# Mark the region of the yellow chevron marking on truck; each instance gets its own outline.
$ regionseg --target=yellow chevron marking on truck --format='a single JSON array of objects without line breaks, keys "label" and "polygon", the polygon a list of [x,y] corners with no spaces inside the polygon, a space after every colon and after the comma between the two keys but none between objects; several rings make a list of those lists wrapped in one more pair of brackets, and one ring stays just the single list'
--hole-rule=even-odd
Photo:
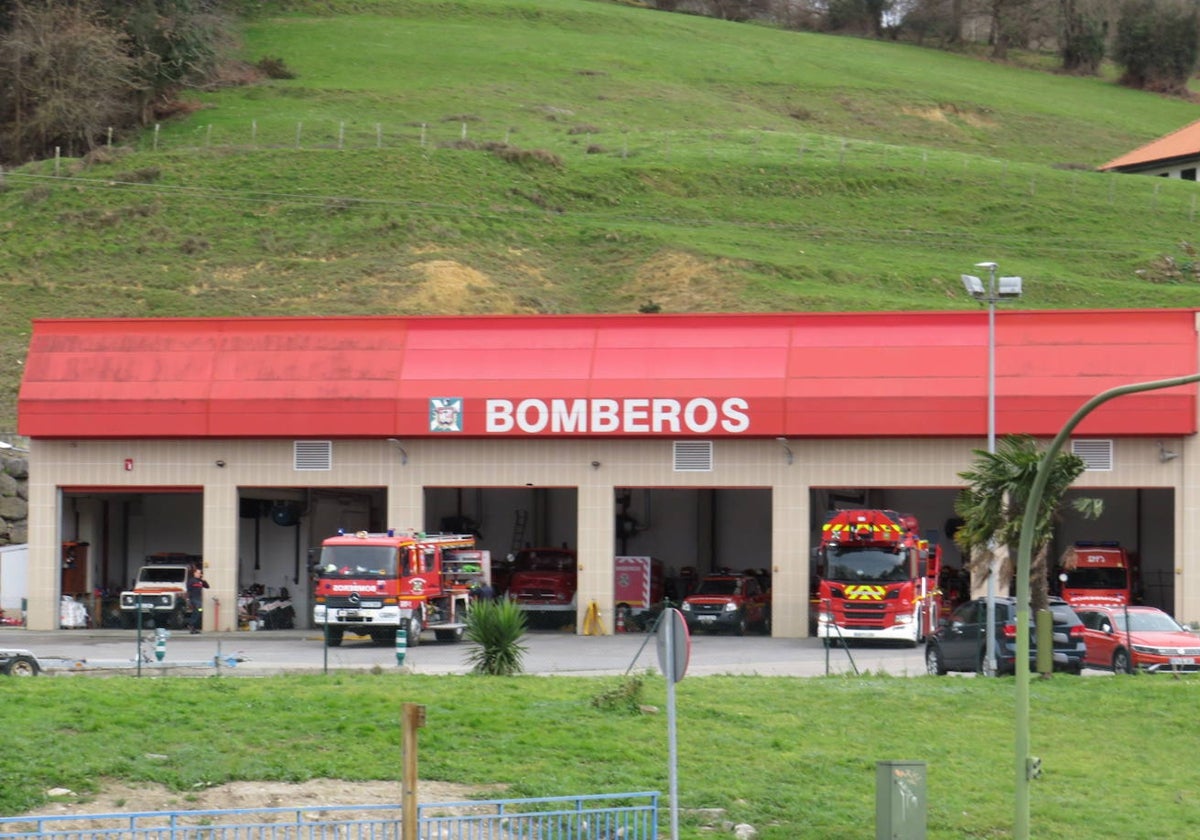
[{"label": "yellow chevron marking on truck", "polygon": [[902,533],[900,526],[893,524],[846,523],[832,524],[827,524],[823,525],[823,531],[842,532],[849,531],[853,532],[868,531],[875,533]]},{"label": "yellow chevron marking on truck", "polygon": [[883,600],[886,593],[886,587],[873,585],[847,585],[844,590],[847,600]]}]

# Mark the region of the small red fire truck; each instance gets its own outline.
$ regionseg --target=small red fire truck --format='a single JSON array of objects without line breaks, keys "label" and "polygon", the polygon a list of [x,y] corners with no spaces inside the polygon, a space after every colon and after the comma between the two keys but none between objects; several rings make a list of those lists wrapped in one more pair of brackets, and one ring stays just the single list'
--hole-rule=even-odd
[{"label": "small red fire truck", "polygon": [[1059,592],[1062,598],[1074,607],[1117,606],[1135,603],[1136,568],[1127,551],[1115,542],[1092,542],[1080,541],[1064,554],[1059,572]]},{"label": "small red fire truck", "polygon": [[314,624],[325,629],[328,645],[339,646],[345,633],[368,636],[378,645],[393,644],[402,621],[407,623],[407,646],[416,646],[424,629],[432,630],[439,641],[460,641],[464,633],[466,615],[473,592],[490,583],[490,554],[476,548],[473,535],[431,534],[389,531],[385,533],[340,533],[323,541],[314,591]]},{"label": "small red fire truck", "polygon": [[833,511],[823,528],[818,554],[817,635],[822,638],[892,640],[917,645],[936,628],[942,600],[937,586],[941,557],[940,548],[921,538],[916,517],[889,510],[862,509]]}]

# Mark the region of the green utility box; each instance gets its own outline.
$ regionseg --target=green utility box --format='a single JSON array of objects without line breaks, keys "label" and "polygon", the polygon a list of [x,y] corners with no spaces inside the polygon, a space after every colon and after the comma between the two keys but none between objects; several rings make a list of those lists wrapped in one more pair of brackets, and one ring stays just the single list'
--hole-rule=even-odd
[{"label": "green utility box", "polygon": [[876,820],[876,840],[924,840],[926,836],[927,811],[926,802],[926,766],[924,762],[910,761],[881,761],[877,763]]}]

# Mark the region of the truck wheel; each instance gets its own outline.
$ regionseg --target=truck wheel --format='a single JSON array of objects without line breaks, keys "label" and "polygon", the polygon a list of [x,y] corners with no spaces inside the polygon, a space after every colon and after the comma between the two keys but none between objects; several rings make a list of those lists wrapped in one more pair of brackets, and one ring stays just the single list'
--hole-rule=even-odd
[{"label": "truck wheel", "polygon": [[10,658],[4,667],[4,673],[17,677],[25,677],[36,676],[40,670],[36,660],[27,656],[19,655]]},{"label": "truck wheel", "polygon": [[419,646],[421,633],[423,628],[420,618],[415,616],[409,620],[407,642],[408,648]]},{"label": "truck wheel", "polygon": [[747,629],[747,622],[744,614],[739,614],[737,621],[733,629],[733,634],[737,636],[744,636]]},{"label": "truck wheel", "polygon": [[327,626],[325,635],[327,646],[332,647],[338,647],[342,645],[344,630],[342,627]]},{"label": "truck wheel", "polygon": [[763,635],[770,636],[772,631],[772,625],[771,612],[770,607],[764,610],[762,621],[761,620],[760,629]]}]

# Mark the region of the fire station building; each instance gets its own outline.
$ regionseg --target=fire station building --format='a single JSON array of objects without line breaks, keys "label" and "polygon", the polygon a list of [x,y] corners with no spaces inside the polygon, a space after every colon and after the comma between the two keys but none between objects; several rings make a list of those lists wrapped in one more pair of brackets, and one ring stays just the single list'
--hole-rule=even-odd
[{"label": "fire station building", "polygon": [[[525,546],[570,546],[579,558],[577,629],[591,604],[613,631],[615,555],[659,557],[671,582],[725,568],[768,570],[775,636],[808,635],[812,555],[828,510],[853,506],[912,512],[951,567],[964,561],[951,539],[956,496],[989,431],[1051,439],[1087,400],[1113,387],[1193,375],[1200,369],[1200,309],[1100,311],[999,311],[991,333],[986,312],[47,320],[34,322],[19,397],[19,432],[30,439],[28,627],[58,628],[62,596],[83,600],[95,625],[109,626],[114,597],[150,558],[182,556],[203,561],[211,586],[204,626],[225,631],[237,628],[244,599],[261,594],[291,599],[300,626],[311,626],[310,572],[322,539],[337,532],[391,528],[472,533],[497,561]],[[1132,393],[1104,403],[1075,428],[1068,446],[1088,464],[1071,493],[1104,500],[1104,514],[1092,521],[1064,509],[1051,555],[1084,540],[1120,543],[1139,559],[1143,599],[1186,621],[1200,620],[1200,455],[1195,384]]]}]

